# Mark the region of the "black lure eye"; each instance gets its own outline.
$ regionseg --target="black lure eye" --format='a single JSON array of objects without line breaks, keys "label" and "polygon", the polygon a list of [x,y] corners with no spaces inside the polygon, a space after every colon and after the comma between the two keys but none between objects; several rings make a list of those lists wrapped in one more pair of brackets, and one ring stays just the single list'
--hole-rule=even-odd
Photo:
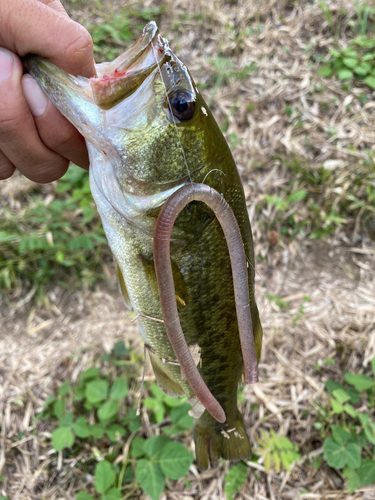
[{"label": "black lure eye", "polygon": [[170,97],[170,102],[171,110],[174,116],[180,120],[186,120],[190,119],[193,115],[195,110],[195,97],[190,91],[185,90],[174,92]]}]

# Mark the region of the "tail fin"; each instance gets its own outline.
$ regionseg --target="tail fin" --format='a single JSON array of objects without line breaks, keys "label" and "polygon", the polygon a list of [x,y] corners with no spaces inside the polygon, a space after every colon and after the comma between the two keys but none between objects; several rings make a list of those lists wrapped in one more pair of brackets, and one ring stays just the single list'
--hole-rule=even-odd
[{"label": "tail fin", "polygon": [[237,414],[235,418],[229,419],[222,425],[217,422],[206,412],[195,422],[194,431],[194,435],[197,463],[200,470],[206,470],[210,465],[214,466],[220,457],[226,460],[237,461],[243,459],[250,459],[252,455],[251,446],[244,424],[242,416],[237,408]]}]

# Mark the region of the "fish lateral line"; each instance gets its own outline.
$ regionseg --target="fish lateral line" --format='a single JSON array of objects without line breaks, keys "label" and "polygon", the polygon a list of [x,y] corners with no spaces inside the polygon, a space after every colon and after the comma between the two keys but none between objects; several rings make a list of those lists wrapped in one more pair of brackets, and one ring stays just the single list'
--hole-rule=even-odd
[{"label": "fish lateral line", "polygon": [[160,299],[166,331],[170,342],[186,378],[196,396],[206,409],[218,422],[223,423],[227,420],[224,410],[208,388],[197,368],[188,346],[179,320],[171,262],[170,249],[170,240],[173,227],[177,217],[184,207],[192,201],[201,201],[212,209],[222,228],[228,247],[232,271],[237,318],[242,354],[244,363],[246,383],[256,383],[258,379],[258,369],[250,308],[247,260],[240,230],[235,215],[227,202],[216,190],[205,184],[192,183],[184,186],[171,195],[161,210],[156,223],[154,233],[154,260]]}]

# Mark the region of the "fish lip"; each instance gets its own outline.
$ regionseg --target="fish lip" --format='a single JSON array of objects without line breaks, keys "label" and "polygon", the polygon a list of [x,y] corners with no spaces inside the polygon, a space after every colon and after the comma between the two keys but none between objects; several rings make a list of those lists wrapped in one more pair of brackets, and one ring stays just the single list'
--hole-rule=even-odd
[{"label": "fish lip", "polygon": [[96,65],[97,77],[93,77],[89,79],[95,103],[101,108],[106,110],[112,108],[127,97],[137,89],[142,83],[163,61],[167,56],[169,46],[168,41],[163,38],[159,33],[156,23],[152,21],[146,25],[139,40],[126,52],[110,63],[105,63]]}]

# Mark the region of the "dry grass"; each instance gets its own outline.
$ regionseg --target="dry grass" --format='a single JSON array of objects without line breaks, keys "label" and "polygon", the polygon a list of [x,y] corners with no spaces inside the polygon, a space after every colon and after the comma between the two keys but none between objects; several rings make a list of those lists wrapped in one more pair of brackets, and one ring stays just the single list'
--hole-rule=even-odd
[{"label": "dry grass", "polygon": [[[333,31],[326,21],[318,2],[254,1],[224,2],[220,0],[183,2],[164,2],[167,7],[159,22],[161,32],[188,66],[197,81],[211,83],[205,94],[214,98],[212,108],[220,123],[228,119],[227,136],[236,135],[237,146],[234,152],[244,182],[255,240],[255,253],[262,259],[258,266],[257,293],[265,335],[260,368],[260,384],[245,389],[244,413],[255,448],[260,429],[273,429],[286,435],[300,447],[304,459],[289,472],[265,474],[261,464],[238,495],[242,499],[375,499],[375,487],[367,487],[350,496],[345,490],[341,476],[324,465],[315,470],[311,461],[322,453],[321,439],[312,424],[320,417],[316,400],[324,400],[323,386],[326,379],[340,380],[345,369],[362,373],[375,353],[375,247],[363,228],[359,217],[324,243],[298,238],[292,240],[283,238],[276,228],[273,234],[267,232],[276,216],[273,208],[264,205],[264,195],[279,193],[292,181],[290,163],[306,165],[313,170],[324,163],[343,179],[352,177],[357,165],[375,149],[374,102],[362,103],[358,96],[367,90],[361,87],[344,90],[336,80],[323,81],[311,59],[312,53],[321,52],[334,43],[345,45],[350,34],[345,21],[356,13],[351,1],[331,1],[328,5],[336,24]],[[96,292],[67,292],[52,288],[50,294],[51,308],[32,307],[31,295],[22,294],[9,306],[0,308],[0,421],[1,425],[0,472],[5,478],[0,488],[11,500],[48,499],[73,499],[82,479],[72,472],[75,463],[67,463],[45,443],[52,428],[47,424],[32,425],[32,419],[48,395],[64,380],[74,381],[82,370],[91,365],[99,352],[106,351],[119,339],[137,338],[136,327],[130,324],[116,289],[100,285]],[[227,465],[199,475],[192,467],[189,489],[182,480],[161,498],[185,500],[223,499],[223,479]],[[103,22],[105,16],[87,0],[69,9],[80,22]],[[233,61],[233,76],[227,75],[213,96],[215,73],[213,62],[219,54]],[[19,208],[13,191],[16,181],[9,180],[0,186],[15,211]],[[282,297],[289,307],[283,310],[265,298],[265,292]],[[109,1],[104,3],[119,12],[120,7],[139,9],[138,3]],[[253,61],[259,69],[242,80],[234,76]],[[335,186],[327,185],[321,194],[322,199],[332,195]],[[302,205],[297,217],[310,217],[307,209]],[[329,367],[323,361],[332,357],[336,363]],[[147,0],[141,6],[150,7],[153,3]],[[258,410],[249,411],[254,402]]]}]

